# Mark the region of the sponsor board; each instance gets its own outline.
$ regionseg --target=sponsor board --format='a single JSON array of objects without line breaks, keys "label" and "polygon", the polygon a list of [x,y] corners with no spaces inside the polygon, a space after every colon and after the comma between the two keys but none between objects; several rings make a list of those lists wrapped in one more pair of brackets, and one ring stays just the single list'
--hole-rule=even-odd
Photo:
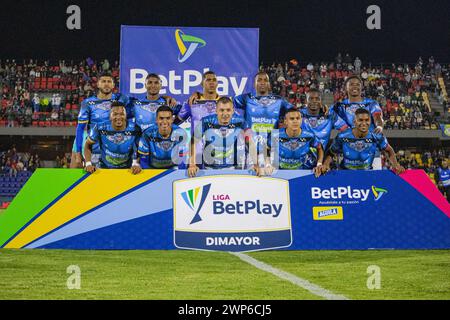
[{"label": "sponsor board", "polygon": [[162,87],[160,94],[172,96],[180,102],[185,102],[194,91],[203,91],[201,86],[203,73],[210,70],[214,71],[217,75],[219,95],[235,96],[252,90],[252,80],[258,69],[259,61],[259,29],[251,28],[213,28],[179,27],[127,26],[122,26],[121,33],[120,91],[137,98],[143,98],[146,92],[145,85],[146,76],[150,73],[156,73],[160,76]]},{"label": "sponsor board", "polygon": [[340,207],[328,207],[324,206],[322,207],[313,207],[313,219],[316,220],[342,220],[344,219],[343,214],[343,208],[339,206]]},{"label": "sponsor board", "polygon": [[288,181],[274,178],[262,178],[251,176],[217,176],[203,177],[175,181],[173,185],[174,237],[174,245],[179,248],[226,251],[252,251],[286,247],[291,245],[292,239]]}]

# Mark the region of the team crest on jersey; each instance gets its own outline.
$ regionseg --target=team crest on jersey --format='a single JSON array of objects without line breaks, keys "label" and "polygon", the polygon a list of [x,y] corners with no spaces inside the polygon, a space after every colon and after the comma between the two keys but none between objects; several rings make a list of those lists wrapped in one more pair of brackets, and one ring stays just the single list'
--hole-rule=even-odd
[{"label": "team crest on jersey", "polygon": [[298,139],[290,139],[282,143],[283,145],[284,146],[290,150],[294,151],[297,150],[305,145],[305,142],[301,141]]},{"label": "team crest on jersey", "polygon": [[109,111],[111,107],[111,101],[105,101],[101,103],[96,105],[95,107],[98,109],[106,111],[108,110]]},{"label": "team crest on jersey", "polygon": [[155,103],[148,103],[150,104],[141,105],[141,108],[146,111],[154,113],[156,112],[160,105],[161,104]]},{"label": "team crest on jersey", "polygon": [[169,140],[165,140],[163,141],[157,142],[156,144],[158,148],[163,150],[165,151],[169,151],[172,147],[174,143],[174,142]]},{"label": "team crest on jersey", "polygon": [[358,140],[349,144],[350,148],[355,149],[353,150],[361,151],[365,149],[366,148],[366,144],[365,142],[361,140]]},{"label": "team crest on jersey", "polygon": [[209,102],[209,101],[204,103],[204,106],[208,112],[209,113],[214,113],[216,109],[216,103],[214,102]]},{"label": "team crest on jersey", "polygon": [[264,105],[262,106],[267,106],[272,104],[276,102],[278,100],[274,97],[260,97],[258,100],[259,104]]},{"label": "team crest on jersey", "polygon": [[348,106],[347,111],[351,111],[349,112],[354,113],[357,112],[355,111],[361,108],[366,109],[366,105],[364,104],[353,103]]},{"label": "team crest on jersey", "polygon": [[131,139],[131,136],[128,135],[128,136],[122,133],[117,133],[113,135],[106,135],[107,139],[115,144],[122,144]]},{"label": "team crest on jersey", "polygon": [[323,117],[318,118],[316,117],[312,117],[308,118],[305,118],[305,121],[313,128],[315,128],[320,126],[327,120]]}]

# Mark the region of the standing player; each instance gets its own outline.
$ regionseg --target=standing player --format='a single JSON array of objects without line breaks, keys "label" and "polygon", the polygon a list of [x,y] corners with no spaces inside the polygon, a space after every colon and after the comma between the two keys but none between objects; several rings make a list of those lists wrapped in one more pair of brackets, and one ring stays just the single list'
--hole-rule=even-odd
[{"label": "standing player", "polygon": [[[167,96],[160,96],[159,92],[160,92],[162,84],[160,77],[154,73],[150,73],[146,78],[145,87],[146,85],[147,94],[146,98],[141,100],[134,100],[132,103],[132,110],[137,124],[140,128],[142,132],[152,125],[156,123],[156,112],[159,107],[163,105],[169,105],[169,103],[175,100]],[[181,108],[181,105],[175,105],[173,109],[175,115],[177,114]]]},{"label": "standing player", "polygon": [[256,74],[254,83],[256,94],[250,93],[243,94],[235,97],[234,102],[235,108],[239,114],[243,116],[246,121],[247,128],[251,129],[253,138],[257,149],[258,154],[262,154],[265,150],[265,146],[273,129],[278,129],[280,124],[287,110],[294,107],[281,97],[271,94],[271,88],[269,76],[266,72],[261,71]]},{"label": "standing player", "polygon": [[92,128],[85,144],[84,151],[86,159],[85,168],[87,172],[92,173],[96,171],[96,167],[92,164],[91,159],[93,146],[97,145],[101,152],[100,163],[100,168],[117,169],[131,168],[132,173],[136,174],[140,172],[141,168],[137,160],[137,145],[140,131],[133,120],[127,120],[126,110],[124,104],[120,102],[113,102],[110,108],[110,120],[97,124]]},{"label": "standing player", "polygon": [[[82,167],[82,152],[84,144],[87,138],[87,134],[95,125],[108,120],[110,116],[111,105],[113,101],[118,101],[125,106],[127,115],[131,117],[131,111],[129,107],[129,98],[119,93],[115,94],[113,90],[115,86],[113,76],[108,73],[103,73],[99,75],[97,83],[98,91],[97,95],[88,98],[82,101],[80,111],[78,117],[78,123],[76,131],[76,136],[72,152],[71,168],[78,168]],[[98,162],[100,155],[100,149],[98,144],[94,144],[92,151],[92,161],[94,165]]]},{"label": "standing player", "polygon": [[450,170],[448,166],[448,162],[447,159],[443,159],[441,165],[437,170],[436,174],[436,178],[438,186],[441,191],[445,192],[447,200],[448,201],[450,202]]},{"label": "standing player", "polygon": [[186,131],[173,124],[173,109],[165,105],[159,107],[156,113],[156,124],[148,128],[142,135],[139,142],[138,151],[141,165],[144,169],[148,168],[157,169],[175,169],[182,166],[186,163],[186,157],[189,144]]},{"label": "standing player", "polygon": [[[245,124],[245,120],[241,117],[234,113],[233,101],[227,97],[222,97],[217,101],[216,114],[207,116],[202,119],[202,127],[198,126],[196,130],[201,130],[201,134],[195,134],[195,137],[201,136],[203,140],[202,144],[203,148],[202,152],[204,169],[243,169],[245,164],[245,138],[244,134]],[[188,171],[189,177],[194,177],[197,173],[199,169],[195,161],[191,160]],[[196,154],[195,147],[198,143],[192,144],[191,155],[191,159],[193,159],[192,155]]]},{"label": "standing player", "polygon": [[[323,149],[319,139],[310,131],[302,129],[302,117],[300,111],[295,109],[289,109],[286,113],[284,120],[286,127],[273,134],[267,145],[266,157],[266,174],[272,174],[274,167],[279,167],[280,169],[299,170],[311,170],[315,173],[316,177],[320,176],[322,163],[324,155]],[[318,157],[313,156],[311,149],[317,150]],[[273,150],[274,148],[274,160],[270,156]]]},{"label": "standing player", "polygon": [[340,169],[359,170],[371,170],[374,158],[377,151],[384,151],[388,154],[388,158],[392,168],[398,175],[406,170],[397,162],[394,150],[388,143],[387,139],[382,135],[369,130],[371,122],[371,117],[370,112],[366,109],[360,108],[355,111],[354,124],[354,129],[350,128],[343,132],[339,133],[331,147],[323,165],[322,172],[326,172],[330,170],[330,165],[333,155],[343,154],[343,159],[340,165]]},{"label": "standing player", "polygon": [[334,109],[329,109],[328,113],[323,111],[321,96],[319,90],[313,88],[308,91],[307,98],[307,107],[300,109],[303,121],[304,127],[313,132],[320,141],[324,150],[326,150],[329,142],[332,130],[333,129],[340,131],[344,131],[349,127],[334,111]]},{"label": "standing player", "polygon": [[380,106],[377,101],[367,98],[361,97],[363,86],[362,80],[358,76],[354,75],[347,78],[345,82],[345,87],[348,98],[339,103],[337,103],[331,108],[346,122],[349,127],[353,127],[354,123],[355,111],[361,108],[368,110],[371,116],[371,125],[370,130],[378,134],[382,133],[383,127],[382,111]]},{"label": "standing player", "polygon": [[[217,102],[220,97],[217,91],[218,83],[216,74],[212,71],[208,71],[204,73],[202,82],[203,92],[200,96],[196,97],[197,93],[194,93],[190,99],[184,103],[176,118],[175,123],[177,125],[185,121],[190,118],[191,120],[191,134],[192,138],[191,143],[194,141],[193,137],[196,127],[201,125],[201,121],[203,117],[213,114],[215,114]],[[202,157],[201,153],[197,152],[195,158],[196,163],[201,165]],[[201,151],[202,146],[198,144],[196,148]],[[196,141],[201,141],[201,137],[197,137]]]}]

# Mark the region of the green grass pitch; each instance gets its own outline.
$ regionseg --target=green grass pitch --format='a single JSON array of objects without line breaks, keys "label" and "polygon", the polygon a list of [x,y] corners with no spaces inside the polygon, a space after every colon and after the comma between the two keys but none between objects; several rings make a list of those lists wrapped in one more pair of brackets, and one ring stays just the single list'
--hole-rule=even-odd
[{"label": "green grass pitch", "polygon": [[[226,252],[170,251],[80,251],[58,250],[20,250],[0,249],[0,299],[215,299],[272,299],[276,300],[299,299],[322,299],[304,289],[244,262],[237,257]],[[316,284],[334,293],[343,295],[350,299],[450,299],[450,250],[411,251],[394,250],[390,251],[272,251],[249,253],[251,257]],[[381,289],[367,289],[367,268],[372,265],[379,266],[381,274]],[[68,272],[67,267],[71,265],[77,265],[81,271],[81,289],[67,289]]]}]

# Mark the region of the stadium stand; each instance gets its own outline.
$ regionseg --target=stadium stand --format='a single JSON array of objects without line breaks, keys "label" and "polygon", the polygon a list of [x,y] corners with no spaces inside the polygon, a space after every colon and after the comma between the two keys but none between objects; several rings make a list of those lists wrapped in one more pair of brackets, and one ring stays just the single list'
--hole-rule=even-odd
[{"label": "stadium stand", "polygon": [[[357,57],[353,60],[349,54],[338,54],[334,62],[306,63],[299,63],[295,58],[287,62],[259,66],[268,72],[271,79],[273,92],[282,96],[298,107],[305,105],[307,92],[313,87],[322,91],[324,104],[330,105],[345,98],[343,85],[346,77],[357,73],[363,80],[366,96],[377,100],[382,106],[386,130],[409,132],[420,129],[413,146],[397,142],[413,138],[413,135],[397,134],[394,144],[400,164],[407,168],[417,168],[425,170],[434,181],[435,172],[442,159],[450,157],[450,148],[443,143],[430,143],[428,139],[441,140],[440,135],[431,136],[425,132],[440,131],[440,124],[449,122],[448,98],[447,89],[450,82],[450,65],[437,63],[431,56],[426,64],[421,57],[415,64],[385,64],[373,65],[362,61]],[[73,136],[63,129],[75,127],[81,101],[95,93],[98,72],[110,71],[118,85],[119,77],[119,65],[117,60],[112,66],[106,58],[97,63],[90,57],[78,63],[63,60],[53,64],[48,61],[39,62],[32,60],[19,63],[14,60],[0,61],[0,88],[1,96],[0,119],[0,128],[11,130],[11,135],[22,135],[25,126],[32,130],[24,134],[28,136],[36,135],[32,128],[48,128],[44,135],[52,136],[65,135],[65,141],[59,141],[60,148],[55,147],[54,153],[45,153],[46,167],[67,168],[70,161],[70,153]],[[3,142],[0,151],[0,202],[6,202],[14,197],[35,169],[41,166],[37,151],[44,157],[43,149],[35,149],[32,141],[20,146],[20,153],[6,149]],[[32,157],[28,152],[35,153]]]}]

